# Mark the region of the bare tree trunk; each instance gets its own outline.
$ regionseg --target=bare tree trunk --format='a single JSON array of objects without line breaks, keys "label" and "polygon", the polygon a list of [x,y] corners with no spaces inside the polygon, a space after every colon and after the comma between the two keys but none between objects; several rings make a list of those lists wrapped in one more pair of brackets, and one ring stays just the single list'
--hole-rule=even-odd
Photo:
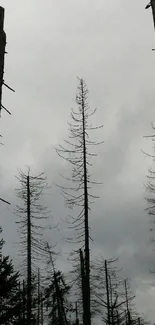
[{"label": "bare tree trunk", "polygon": [[0,35],[1,33],[0,42],[0,111],[1,113],[2,105],[2,88],[3,82],[4,66],[4,61],[5,51],[6,41],[6,37],[3,29],[4,27],[4,8],[2,7],[0,7]]},{"label": "bare tree trunk", "polygon": [[40,271],[38,268],[38,322],[37,320],[38,325],[40,325]]},{"label": "bare tree trunk", "polygon": [[43,298],[41,293],[41,325],[43,325],[43,321],[44,322],[43,320],[44,318],[43,305]]},{"label": "bare tree trunk", "polygon": [[31,306],[32,308],[31,299],[31,221],[30,204],[30,189],[29,178],[29,174],[27,177],[27,321],[29,325],[31,325]]},{"label": "bare tree trunk", "polygon": [[110,319],[111,317],[110,321],[112,325],[116,324],[115,323],[114,318],[114,310],[115,308],[113,304],[113,293],[111,279],[110,275],[108,275],[109,277],[109,284],[108,282],[109,288],[110,303],[110,307],[109,305],[110,309]]},{"label": "bare tree trunk", "polygon": [[131,317],[129,307],[128,291],[127,286],[127,281],[125,278],[124,282],[125,288],[125,293],[126,303],[127,315],[127,319],[128,325],[132,324],[131,323]]},{"label": "bare tree trunk", "polygon": [[106,289],[107,303],[107,307],[108,321],[108,325],[110,325],[110,306],[109,291],[109,286],[108,273],[107,264],[107,260],[105,260],[105,268],[106,282]]},{"label": "bare tree trunk", "polygon": [[[4,106],[2,104],[2,87],[3,85],[7,87],[10,90],[14,92],[15,91],[4,82],[4,67],[5,55],[7,52],[5,51],[6,43],[6,34],[4,30],[4,15],[5,11],[3,7],[0,6],[0,118],[1,116],[1,112],[2,108],[10,115],[11,115],[10,111]],[[1,200],[4,201],[5,203],[5,200]]]},{"label": "bare tree trunk", "polygon": [[85,320],[86,316],[85,314],[86,312],[85,308],[86,310],[85,305],[85,274],[84,261],[82,249],[80,249],[80,258],[81,274],[81,281],[82,293],[82,297],[83,313],[83,324],[85,324]]},{"label": "bare tree trunk", "polygon": [[76,304],[75,308],[76,314],[76,324],[74,325],[79,325],[78,311],[77,301]]},{"label": "bare tree trunk", "polygon": [[57,305],[58,309],[58,313],[59,325],[63,325],[63,317],[61,309],[60,293],[59,288],[58,282],[57,279],[57,275],[55,271],[54,272],[54,277],[56,292]]},{"label": "bare tree trunk", "polygon": [[83,91],[84,91],[83,87],[81,87],[82,95],[82,108],[83,128],[83,157],[84,177],[84,200],[85,218],[84,222],[85,228],[85,282],[85,309],[86,307],[85,314],[86,318],[85,319],[85,325],[91,325],[91,321],[90,302],[90,260],[89,241],[89,233],[88,214],[88,189],[87,184],[88,180],[87,175],[87,167],[86,150],[85,127],[85,110],[84,95]]},{"label": "bare tree trunk", "polygon": [[60,294],[59,292],[60,297],[61,311],[62,316],[63,320],[63,323],[66,325],[68,325],[67,317],[66,316],[66,312],[64,306],[63,298],[61,294],[60,289],[59,290]]},{"label": "bare tree trunk", "polygon": [[26,298],[25,289],[25,283],[23,280],[23,295],[22,300],[23,304],[22,302],[23,312],[23,325],[27,324],[26,323],[25,320],[26,316],[25,318],[26,307],[26,303],[25,299],[26,301],[25,296]]}]

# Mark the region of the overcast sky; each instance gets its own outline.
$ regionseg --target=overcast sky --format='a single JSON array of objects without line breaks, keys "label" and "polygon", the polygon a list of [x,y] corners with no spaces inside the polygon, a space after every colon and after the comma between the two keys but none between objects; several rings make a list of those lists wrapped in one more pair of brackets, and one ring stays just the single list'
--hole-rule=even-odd
[{"label": "overcast sky", "polygon": [[[5,61],[5,81],[16,90],[16,94],[4,89],[3,96],[3,103],[12,113],[12,117],[3,111],[0,125],[4,145],[1,149],[1,157],[0,184],[1,195],[12,202],[12,208],[5,207],[1,202],[1,223],[3,227],[7,253],[15,258],[16,254],[15,242],[17,238],[15,221],[15,217],[12,212],[16,202],[13,189],[18,186],[15,177],[18,167],[25,171],[27,164],[31,166],[34,173],[45,171],[50,185],[59,179],[58,174],[67,168],[57,156],[52,146],[62,142],[63,138],[67,137],[67,122],[69,118],[70,110],[74,105],[77,83],[77,76],[84,78],[90,93],[89,97],[92,107],[97,107],[98,111],[94,119],[95,124],[99,121],[105,125],[98,135],[99,139],[104,139],[105,143],[98,151],[99,157],[95,162],[93,170],[93,179],[102,180],[104,184],[98,190],[100,194],[100,198],[94,206],[90,217],[91,227],[91,233],[93,238],[92,249],[94,254],[102,253],[103,257],[120,256],[120,264],[124,269],[124,274],[132,278],[137,296],[137,308],[148,315],[149,319],[153,319],[155,315],[155,275],[150,275],[149,269],[155,269],[155,252],[148,246],[149,234],[149,220],[147,214],[144,210],[146,206],[144,184],[146,180],[147,169],[152,165],[152,161],[142,154],[141,149],[151,152],[151,144],[142,136],[152,133],[151,122],[155,120],[155,55],[152,49],[155,45],[155,38],[151,10],[145,10],[146,0],[115,0],[111,1],[101,0],[43,0],[1,0],[1,5],[5,7],[5,30],[7,34],[7,48],[8,54]],[[55,219],[59,220],[62,215],[66,214],[64,201],[59,194],[59,190],[52,186],[52,197],[46,199],[52,209]],[[63,256],[59,266],[65,269],[66,265],[66,254],[68,247],[58,242],[62,248]]]}]

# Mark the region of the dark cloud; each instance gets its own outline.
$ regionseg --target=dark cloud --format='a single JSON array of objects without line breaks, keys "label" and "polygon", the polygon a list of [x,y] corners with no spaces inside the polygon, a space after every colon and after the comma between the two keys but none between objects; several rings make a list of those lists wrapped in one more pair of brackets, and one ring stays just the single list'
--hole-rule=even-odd
[{"label": "dark cloud", "polygon": [[[15,243],[17,238],[17,234],[13,210],[16,204],[14,189],[18,185],[15,177],[18,168],[26,170],[27,164],[31,166],[34,173],[45,171],[49,181],[53,186],[45,201],[52,210],[51,225],[54,221],[59,221],[67,215],[68,211],[58,189],[53,184],[62,180],[57,176],[59,172],[69,173],[69,167],[56,156],[53,146],[62,142],[68,133],[67,122],[69,118],[70,108],[74,105],[77,83],[76,76],[84,77],[90,92],[90,104],[94,107],[98,107],[98,113],[93,119],[94,124],[103,123],[104,129],[94,137],[104,139],[105,144],[97,149],[99,156],[95,161],[92,170],[92,178],[103,182],[103,186],[94,189],[94,193],[99,194],[100,198],[92,208],[90,217],[93,255],[101,254],[106,257],[120,256],[120,263],[124,270],[124,274],[132,278],[137,296],[137,305],[140,311],[145,311],[153,320],[155,299],[154,282],[154,277],[149,273],[149,269],[154,269],[154,251],[148,246],[149,234],[149,224],[147,215],[145,211],[146,204],[144,200],[145,192],[143,185],[146,181],[147,168],[152,165],[152,161],[141,153],[141,149],[151,152],[151,143],[142,136],[152,132],[150,124],[155,119],[154,106],[155,101],[154,70],[154,54],[151,50],[154,45],[154,32],[151,11],[145,11],[146,0],[133,1],[121,0],[113,2],[98,0],[73,1],[69,0],[63,1],[35,1],[4,0],[0,4],[6,8],[5,27],[7,34],[7,49],[9,53],[6,57],[5,79],[16,91],[15,95],[5,89],[3,98],[5,106],[13,113],[11,117],[2,111],[1,130],[5,146],[1,148],[1,169],[0,173],[1,187],[1,195],[12,202],[12,207],[6,207],[1,202],[1,223],[4,229],[4,236],[6,240],[6,251],[18,261]],[[65,235],[66,226],[61,220],[59,232],[52,235],[52,242],[59,242],[59,247],[63,256],[59,263],[60,268],[68,269],[66,255],[70,247],[61,240]],[[49,239],[51,234],[46,234]]]}]

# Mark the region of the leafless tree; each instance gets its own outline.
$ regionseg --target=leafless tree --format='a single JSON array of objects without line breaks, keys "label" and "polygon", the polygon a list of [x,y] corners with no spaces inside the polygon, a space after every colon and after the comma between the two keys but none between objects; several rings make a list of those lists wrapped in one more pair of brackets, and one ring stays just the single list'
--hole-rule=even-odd
[{"label": "leafless tree", "polygon": [[[88,104],[88,90],[83,79],[79,79],[78,92],[76,96],[76,103],[78,107],[77,110],[71,109],[71,115],[72,123],[68,122],[69,128],[69,140],[65,140],[64,146],[61,145],[56,148],[58,155],[72,165],[72,178],[64,178],[68,181],[72,180],[72,186],[61,186],[61,189],[69,207],[72,209],[76,209],[76,214],[69,216],[69,230],[75,229],[74,235],[67,240],[70,242],[79,244],[81,249],[84,249],[84,259],[83,257],[84,265],[84,302],[85,300],[83,315],[84,313],[84,325],[91,325],[90,289],[90,246],[89,239],[90,241],[89,228],[89,219],[90,203],[95,200],[95,196],[91,194],[90,189],[92,184],[97,184],[96,182],[91,180],[90,167],[91,169],[91,157],[98,155],[94,152],[89,151],[89,148],[104,143],[91,140],[90,132],[103,127],[104,126],[94,127],[90,124],[89,119],[94,116],[96,110],[95,108],[92,112]],[[75,250],[78,252],[77,259],[79,261],[79,250]]]},{"label": "leafless tree", "polygon": [[5,54],[7,53],[5,49],[6,47],[6,34],[4,30],[4,15],[5,11],[3,7],[0,6],[0,116],[1,114],[1,110],[4,109],[7,113],[11,115],[10,111],[3,105],[2,104],[2,87],[3,85],[9,89],[10,90],[14,92],[14,90],[4,82],[4,62]]},{"label": "leafless tree", "polygon": [[57,270],[55,264],[54,259],[55,255],[51,249],[48,243],[46,247],[49,255],[49,261],[48,261],[51,267],[50,272],[48,276],[48,285],[46,285],[45,292],[45,304],[47,307],[49,311],[48,316],[49,324],[68,325],[70,325],[69,320],[69,313],[73,311],[73,308],[71,302],[69,302],[68,298],[70,291],[70,287],[66,282],[65,276],[64,275],[61,271]]},{"label": "leafless tree", "polygon": [[135,297],[132,293],[130,289],[130,283],[128,279],[122,280],[120,276],[120,272],[121,270],[115,262],[118,262],[118,258],[115,258],[106,260],[102,257],[96,261],[95,266],[94,275],[94,279],[96,278],[95,284],[96,288],[95,288],[94,292],[96,299],[96,305],[98,305],[98,312],[101,316],[104,322],[109,325],[120,325],[131,324],[133,320],[137,317],[134,313],[134,309],[132,303],[132,302]]},{"label": "leafless tree", "polygon": [[20,238],[22,246],[20,252],[23,257],[22,266],[27,267],[27,318],[28,324],[31,324],[32,296],[31,298],[32,276],[37,268],[37,262],[41,261],[45,258],[46,254],[45,244],[43,234],[43,232],[45,229],[44,223],[48,216],[49,211],[48,211],[47,207],[40,203],[41,197],[44,193],[44,192],[48,187],[47,180],[43,173],[36,176],[31,176],[30,173],[30,168],[27,175],[20,171],[17,178],[21,187],[16,190],[17,197],[22,200],[21,205],[17,205],[15,212],[20,219],[17,223],[18,225],[18,230],[20,234]]},{"label": "leafless tree", "polygon": [[[145,197],[146,203],[147,201],[147,206],[146,210],[149,216],[150,228],[150,244],[154,246],[155,242],[154,234],[155,230],[155,172],[153,168],[149,168],[148,171],[147,179],[147,183],[145,185],[146,192],[149,194]],[[151,138],[153,151],[152,155],[150,152],[150,154],[143,151],[144,154],[149,157],[153,160],[154,163],[155,159],[155,135],[153,132],[153,134],[144,137],[150,140]],[[155,131],[155,128],[152,123],[152,127],[154,133]]]}]

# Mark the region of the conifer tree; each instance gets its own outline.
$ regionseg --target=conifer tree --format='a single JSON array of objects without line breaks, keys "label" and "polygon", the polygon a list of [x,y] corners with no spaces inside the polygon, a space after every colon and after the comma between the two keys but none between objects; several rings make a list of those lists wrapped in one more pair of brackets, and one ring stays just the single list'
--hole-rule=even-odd
[{"label": "conifer tree", "polygon": [[[76,96],[76,103],[78,107],[77,110],[71,109],[71,116],[72,122],[68,122],[69,128],[69,140],[66,140],[64,146],[61,145],[56,149],[59,156],[61,157],[71,164],[72,168],[72,178],[71,178],[73,185],[66,188],[62,186],[61,189],[69,207],[76,208],[77,214],[72,215],[69,222],[70,224],[69,228],[75,230],[75,232],[69,241],[73,243],[77,243],[81,246],[79,248],[84,249],[84,263],[83,272],[84,276],[83,281],[84,296],[83,313],[84,325],[91,325],[91,318],[90,275],[90,237],[89,230],[90,232],[89,220],[90,204],[94,200],[95,196],[92,195],[90,189],[92,184],[96,184],[96,182],[92,181],[90,175],[91,162],[90,159],[97,154],[89,151],[89,148],[104,142],[95,142],[91,137],[90,132],[95,129],[101,128],[103,126],[93,127],[90,122],[90,118],[95,114],[96,110],[91,111],[88,102],[88,90],[82,77],[79,81],[78,92]],[[77,251],[77,260],[79,263],[79,249]]]},{"label": "conifer tree", "polygon": [[27,282],[26,286],[27,290],[27,321],[29,325],[31,325],[32,321],[32,279],[34,275],[37,268],[37,264],[40,260],[42,263],[46,255],[45,244],[43,236],[43,232],[45,229],[45,225],[43,224],[48,217],[49,212],[46,206],[42,205],[40,200],[45,191],[48,187],[46,178],[43,173],[36,176],[30,175],[30,168],[27,175],[20,171],[17,178],[20,184],[20,188],[16,190],[17,192],[17,196],[22,200],[21,205],[18,205],[16,209],[16,215],[21,218],[17,223],[19,226],[19,231],[21,239],[22,247],[21,253],[24,258],[22,262],[23,266],[25,266],[27,270]]},{"label": "conifer tree", "polygon": [[70,325],[69,322],[69,315],[73,310],[73,308],[71,302],[69,301],[70,287],[66,282],[64,275],[62,272],[56,269],[53,257],[48,242],[47,244],[47,249],[49,256],[48,265],[49,263],[51,267],[49,270],[49,274],[47,275],[48,283],[46,286],[45,291],[45,304],[48,311],[48,317],[49,325],[53,324],[60,325]]},{"label": "conifer tree", "polygon": [[[1,325],[6,324],[4,325],[10,324],[15,324],[18,322],[19,318],[19,310],[21,309],[21,305],[19,289],[19,273],[14,271],[14,268],[12,262],[9,257],[10,256],[3,256],[2,249],[3,249],[4,241],[2,238],[0,241],[0,323]],[[2,233],[2,229],[0,227],[0,234]]]}]

